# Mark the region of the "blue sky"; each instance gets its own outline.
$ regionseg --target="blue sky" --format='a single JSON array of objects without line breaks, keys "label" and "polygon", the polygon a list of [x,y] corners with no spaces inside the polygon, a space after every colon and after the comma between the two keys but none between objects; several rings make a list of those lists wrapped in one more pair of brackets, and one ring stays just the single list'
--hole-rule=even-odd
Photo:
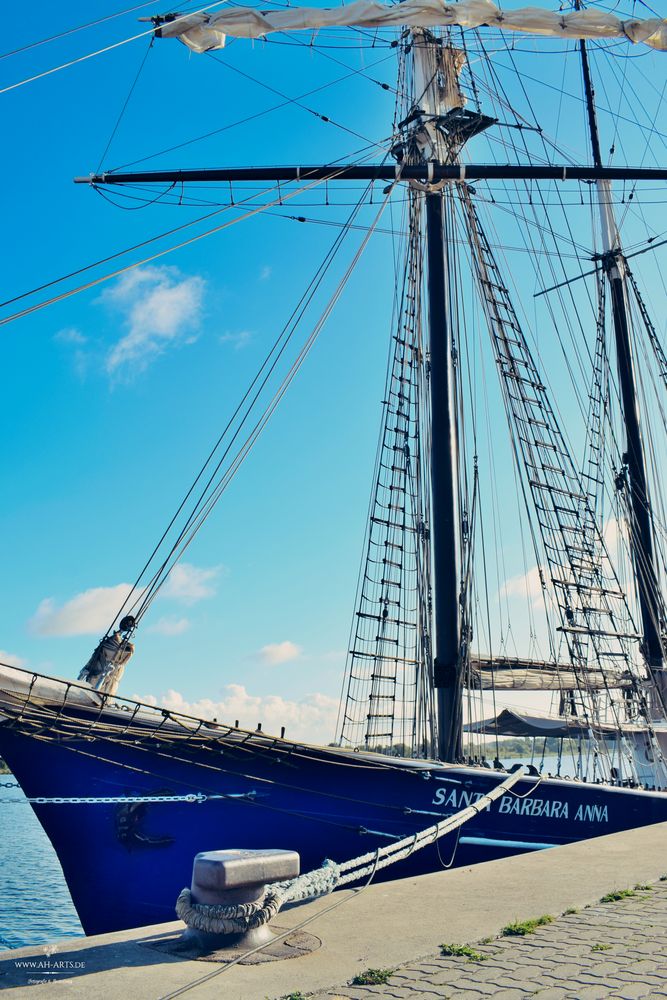
[{"label": "blue sky", "polygon": [[[0,647],[19,662],[60,676],[75,677],[106,625],[105,615],[138,570],[338,229],[263,215],[1,328],[5,484],[0,501],[5,579]],[[184,705],[210,709],[221,716],[313,738],[331,739],[353,604],[382,395],[393,280],[391,240],[378,233],[302,370],[258,444],[144,623],[121,691]],[[347,31],[339,48],[316,49],[282,38],[270,44],[236,41],[215,58],[192,55],[176,41],[154,43],[102,163],[106,169],[141,160],[141,167],[326,162],[361,148],[365,139],[380,140],[391,131],[393,96],[372,81],[395,82],[392,49],[361,47]],[[4,105],[4,185],[2,195],[7,250],[0,278],[3,300],[194,218],[208,209],[164,205],[117,207],[71,178],[96,170],[147,50],[147,40],[142,39],[0,95]],[[135,17],[147,9],[0,60],[0,89],[142,30]],[[28,20],[19,10],[8,14],[3,43],[8,51],[91,19],[90,5],[70,2],[65,11],[37,1]],[[344,127],[328,124],[295,105],[149,160],[147,156],[266,109],[282,100],[228,66],[295,97],[355,70],[365,72],[304,99],[304,104]],[[568,104],[555,105],[554,90],[533,85],[550,104],[563,143],[585,151],[584,134],[567,126]],[[325,204],[319,191],[293,213],[341,221],[350,209]],[[520,530],[511,526],[505,578],[519,577],[530,568],[518,551]],[[552,52],[533,68],[551,88],[565,80]],[[364,235],[354,231],[333,270],[339,278]],[[655,80],[665,57],[649,53],[641,66]],[[107,3],[97,5],[95,17],[116,11]],[[388,228],[400,218],[398,209],[381,222]],[[359,219],[368,225],[377,208],[370,206]],[[309,315],[314,322],[332,284]],[[643,82],[646,107],[657,99]],[[513,275],[533,288],[530,273]]]}]

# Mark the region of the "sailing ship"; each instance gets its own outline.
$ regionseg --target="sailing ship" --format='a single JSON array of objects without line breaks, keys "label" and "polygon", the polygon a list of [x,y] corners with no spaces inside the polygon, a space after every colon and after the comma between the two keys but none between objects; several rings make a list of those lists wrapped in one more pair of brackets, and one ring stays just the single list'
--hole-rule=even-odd
[{"label": "sailing ship", "polygon": [[[355,160],[323,164],[94,173],[84,181],[97,188],[187,201],[188,184],[266,185],[264,203],[283,205],[304,192],[361,182],[363,204],[379,198],[376,216],[317,323],[266,400],[259,393],[279,365],[310,289],[268,356],[77,682],[4,665],[0,674],[0,753],[17,777],[57,853],[84,929],[90,934],[170,920],[197,851],[228,846],[295,848],[306,871],[329,857],[340,862],[416,832],[472,803],[504,779],[498,736],[531,736],[538,751],[529,775],[452,837],[394,866],[391,877],[494,859],[667,820],[667,699],[664,585],[666,524],[661,496],[667,358],[630,262],[632,255],[657,251],[654,232],[627,251],[622,241],[614,184],[641,203],[642,184],[667,180],[661,166],[604,165],[590,46],[667,49],[667,22],[657,17],[623,19],[576,2],[568,13],[533,8],[502,12],[487,0],[442,5],[416,0],[390,6],[361,0],[343,8],[226,9],[153,18],[155,36],[180,38],[196,53],[222,48],[226,37],[261,38],[275,32],[313,32],[345,26],[376,33],[398,56],[395,119],[388,142]],[[153,600],[224,491],[294,377],[390,204],[398,205],[391,227],[396,239],[395,310],[366,536],[335,744],[319,746],[124,699],[116,691]],[[545,43],[578,62],[590,148],[589,162],[577,163],[531,118],[521,115],[498,82],[495,61],[518,53],[516,37]],[[534,564],[528,614],[541,602],[545,628],[542,655],[532,625],[530,648],[514,650],[502,622],[493,621],[492,563],[505,535],[529,548]],[[515,299],[516,274],[506,272],[507,234],[488,220],[502,210],[514,215],[537,270],[536,287],[546,308],[537,331]],[[587,380],[585,393],[570,402],[542,365],[543,330],[572,352],[566,362]],[[494,462],[510,461],[521,524],[510,527],[514,500],[493,493]],[[545,693],[553,710],[494,706],[518,690]],[[588,242],[576,241],[565,220],[578,211],[594,223]],[[483,447],[501,425],[509,442],[505,453]],[[549,738],[560,748],[558,765],[539,766]],[[565,778],[560,761],[573,752],[578,774]],[[355,229],[356,208],[343,231]],[[578,252],[562,259],[564,244]]]}]

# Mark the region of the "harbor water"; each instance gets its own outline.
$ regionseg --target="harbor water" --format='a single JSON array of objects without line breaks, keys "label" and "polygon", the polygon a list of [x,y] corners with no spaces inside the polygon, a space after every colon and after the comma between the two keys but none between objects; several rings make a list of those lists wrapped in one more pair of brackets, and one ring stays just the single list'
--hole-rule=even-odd
[{"label": "harbor water", "polygon": [[56,854],[19,787],[4,787],[16,781],[11,774],[0,774],[0,950],[50,942],[68,937],[81,936],[83,932],[73,905]]}]

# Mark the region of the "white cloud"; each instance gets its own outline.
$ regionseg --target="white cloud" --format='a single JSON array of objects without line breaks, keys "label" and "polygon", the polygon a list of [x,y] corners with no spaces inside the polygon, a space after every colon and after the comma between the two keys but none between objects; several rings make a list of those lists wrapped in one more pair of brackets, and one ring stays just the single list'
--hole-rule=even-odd
[{"label": "white cloud", "polygon": [[168,636],[174,636],[182,634],[190,628],[190,621],[186,618],[175,619],[166,617],[162,617],[147,629],[148,632]]},{"label": "white cloud", "polygon": [[54,340],[65,345],[69,353],[74,370],[78,378],[85,379],[93,359],[93,355],[88,348],[88,339],[79,329],[72,327],[60,329],[54,336]]},{"label": "white cloud", "polygon": [[235,350],[240,350],[247,346],[252,339],[253,335],[252,331],[246,330],[240,330],[242,331],[232,332],[229,331],[219,337],[220,342],[233,344]]},{"label": "white cloud", "polygon": [[87,635],[103,633],[108,627],[132,589],[129,583],[121,583],[115,586],[92,588],[76,595],[60,606],[50,597],[43,600],[29,622],[29,629],[38,635],[49,636],[68,636]]},{"label": "white cloud", "polygon": [[277,665],[291,661],[299,657],[302,651],[301,647],[290,641],[287,640],[279,643],[265,645],[259,652],[261,659],[266,663],[270,665]]},{"label": "white cloud", "polygon": [[107,355],[106,366],[109,373],[115,373],[119,370],[142,370],[170,345],[194,341],[200,320],[205,282],[200,276],[183,277],[177,268],[148,266],[128,272],[111,288],[102,293],[99,300],[113,306],[121,312],[128,332],[115,345]]},{"label": "white cloud", "polygon": [[544,603],[544,594],[541,583],[539,567],[536,565],[529,569],[526,573],[515,576],[507,580],[500,591],[509,597],[519,597],[529,600],[533,607],[543,607]]},{"label": "white cloud", "polygon": [[264,281],[271,277],[272,273],[272,267],[269,265],[264,265],[260,272],[260,280]]},{"label": "white cloud", "polygon": [[346,649],[333,649],[325,652],[319,655],[318,659],[323,662],[331,662],[340,664],[344,664],[346,659],[347,653]]},{"label": "white cloud", "polygon": [[238,718],[241,728],[254,730],[261,721],[263,731],[269,734],[279,734],[281,726],[286,726],[286,736],[314,743],[327,743],[334,740],[338,705],[338,700],[320,692],[309,694],[299,700],[288,700],[278,695],[256,696],[250,694],[243,685],[232,684],[225,686],[225,695],[221,700],[203,699],[189,703],[180,692],[169,690],[159,700],[153,696],[132,695],[138,700],[172,710],[233,725]]},{"label": "white cloud", "polygon": [[215,594],[215,586],[211,583],[219,574],[223,567],[217,566],[207,568],[194,566],[188,563],[178,563],[171,571],[161,591],[162,597],[178,600],[185,604],[191,604]]},{"label": "white cloud", "polygon": [[26,660],[16,655],[1,649],[0,650],[0,663],[10,666],[17,667],[22,667],[26,664]]},{"label": "white cloud", "polygon": [[54,339],[63,343],[70,344],[83,345],[88,341],[86,337],[79,329],[72,327],[68,327],[60,330],[56,333]]},{"label": "white cloud", "polygon": [[[132,589],[129,583],[121,583],[114,586],[92,588],[75,595],[60,606],[52,596],[42,600],[28,624],[31,632],[45,636],[72,636],[97,634],[105,632]],[[190,605],[200,600],[214,595],[215,589],[211,582],[220,574],[221,566],[205,568],[182,562],[173,568],[159,596],[175,600],[185,605]],[[190,625],[186,618],[177,619],[161,618],[149,630],[166,635],[176,635],[185,631]]]},{"label": "white cloud", "polygon": [[617,567],[621,566],[625,562],[629,562],[629,547],[627,529],[626,523],[615,517],[610,517],[605,523],[603,529],[603,539],[613,565]]}]

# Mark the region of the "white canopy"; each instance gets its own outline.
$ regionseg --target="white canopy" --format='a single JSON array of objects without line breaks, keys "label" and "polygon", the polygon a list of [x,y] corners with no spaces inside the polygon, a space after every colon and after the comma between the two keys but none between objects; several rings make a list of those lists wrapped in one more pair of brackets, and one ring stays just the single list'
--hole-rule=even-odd
[{"label": "white canopy", "polygon": [[580,39],[622,38],[660,50],[667,51],[667,20],[659,18],[623,20],[616,16],[599,10],[589,9],[567,13],[547,11],[534,6],[502,11],[492,0],[461,0],[453,5],[439,0],[406,0],[398,4],[387,5],[371,0],[357,0],[349,5],[330,8],[304,7],[265,12],[245,7],[227,7],[218,14],[200,13],[179,17],[162,25],[157,32],[161,37],[178,37],[193,51],[200,53],[224,47],[226,35],[255,39],[277,31],[311,30],[336,26],[353,26],[371,28],[407,26],[414,27],[459,26],[465,28],[490,27],[557,38]]}]

